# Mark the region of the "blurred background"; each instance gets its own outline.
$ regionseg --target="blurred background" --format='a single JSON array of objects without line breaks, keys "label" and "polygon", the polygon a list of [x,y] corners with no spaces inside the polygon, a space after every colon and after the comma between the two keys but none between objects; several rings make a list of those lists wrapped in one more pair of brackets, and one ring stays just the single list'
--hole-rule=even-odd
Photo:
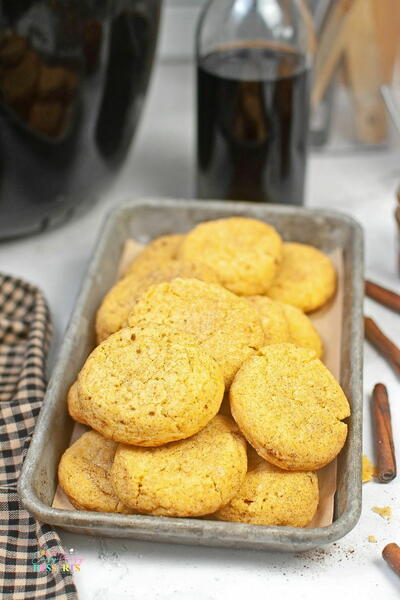
[{"label": "blurred background", "polygon": [[[397,124],[400,128],[400,0],[304,0],[313,16],[317,39],[314,75],[313,111],[311,118],[311,142],[313,148],[341,151],[347,149],[365,149],[398,144],[400,139],[392,118],[398,118]],[[160,34],[159,57],[164,60],[194,60],[194,43],[196,24],[206,0],[165,0],[162,26]]]},{"label": "blurred background", "polygon": [[[77,216],[100,199],[111,202],[140,195],[235,199],[293,204],[307,203],[307,169],[307,140],[313,152],[329,156],[398,149],[400,138],[400,0],[241,0],[112,0],[0,0],[0,240],[46,230]],[[203,14],[202,28],[196,27]]]}]

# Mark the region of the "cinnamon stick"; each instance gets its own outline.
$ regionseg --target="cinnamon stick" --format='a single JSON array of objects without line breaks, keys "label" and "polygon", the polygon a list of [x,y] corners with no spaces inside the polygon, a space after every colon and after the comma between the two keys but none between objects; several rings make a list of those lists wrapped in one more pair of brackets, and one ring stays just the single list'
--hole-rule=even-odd
[{"label": "cinnamon stick", "polygon": [[393,570],[396,574],[400,576],[400,547],[395,543],[390,543],[386,545],[382,552],[382,556],[384,559]]},{"label": "cinnamon stick", "polygon": [[383,287],[369,280],[365,280],[365,294],[369,297],[378,302],[388,307],[397,312],[400,312],[400,296],[394,292]]},{"label": "cinnamon stick", "polygon": [[390,406],[386,388],[383,384],[379,383],[374,386],[372,401],[372,413],[374,425],[376,455],[377,459],[377,478],[382,483],[387,483],[393,480],[396,476],[396,463],[391,421]]},{"label": "cinnamon stick", "polygon": [[388,361],[397,374],[400,375],[400,349],[387,337],[385,335],[374,321],[369,317],[364,317],[365,335],[366,338]]}]

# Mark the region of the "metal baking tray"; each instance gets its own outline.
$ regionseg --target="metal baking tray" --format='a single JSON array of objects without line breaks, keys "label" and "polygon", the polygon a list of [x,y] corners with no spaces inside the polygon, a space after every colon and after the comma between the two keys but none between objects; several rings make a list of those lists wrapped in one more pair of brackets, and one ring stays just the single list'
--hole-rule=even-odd
[{"label": "metal baking tray", "polygon": [[[19,482],[19,492],[23,505],[39,520],[76,533],[195,545],[281,551],[305,551],[336,540],[348,533],[358,521],[361,509],[362,401],[363,297],[363,237],[361,227],[348,216],[333,211],[248,203],[212,201],[193,201],[158,199],[134,201],[116,208],[108,218],[102,230],[73,312],[45,398]],[[69,444],[73,423],[67,412],[66,399],[67,391],[94,345],[94,324],[95,312],[105,293],[115,281],[116,270],[124,243],[129,237],[144,242],[162,234],[187,231],[199,222],[231,215],[243,215],[267,221],[276,227],[284,239],[312,244],[326,253],[341,247],[344,259],[344,297],[341,358],[341,384],[351,404],[347,443],[338,458],[337,490],[335,497],[333,523],[327,527],[303,529],[280,526],[266,526],[195,519],[113,514],[55,509],[51,507],[57,484],[57,468],[61,455]]]}]

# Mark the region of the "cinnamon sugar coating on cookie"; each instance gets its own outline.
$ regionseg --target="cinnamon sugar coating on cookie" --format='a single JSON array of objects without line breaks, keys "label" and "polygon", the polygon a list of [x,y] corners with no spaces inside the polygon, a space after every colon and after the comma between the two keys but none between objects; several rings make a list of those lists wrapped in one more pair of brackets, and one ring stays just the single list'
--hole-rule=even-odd
[{"label": "cinnamon sugar coating on cookie", "polygon": [[81,411],[86,423],[106,437],[123,443],[147,446],[156,446],[191,436],[204,427],[217,413],[223,398],[224,388],[222,373],[216,361],[201,348],[193,337],[183,332],[147,324],[123,329],[109,337],[90,354],[78,376],[78,389]]},{"label": "cinnamon sugar coating on cookie", "polygon": [[180,256],[187,260],[198,260],[214,269],[222,285],[236,294],[246,296],[266,293],[276,273],[281,259],[282,249],[282,242],[280,236],[274,228],[264,222],[254,219],[242,217],[232,217],[206,222],[200,224],[187,234],[180,249]]},{"label": "cinnamon sugar coating on cookie", "polygon": [[201,431],[192,437],[157,448],[140,448],[122,445],[118,447],[112,471],[112,479],[114,487],[120,499],[136,511],[149,514],[182,517],[189,517],[205,515],[213,512],[227,503],[240,490],[247,469],[246,445],[233,420],[218,415]]},{"label": "cinnamon sugar coating on cookie", "polygon": [[103,512],[112,512],[127,513],[132,511],[123,504],[115,494],[110,477],[111,469],[114,459],[117,446],[115,442],[106,439],[95,431],[87,431],[77,441],[64,452],[59,465],[58,474],[60,484],[72,504],[80,510],[89,510]]},{"label": "cinnamon sugar coating on cookie", "polygon": [[263,344],[264,336],[260,319],[255,310],[247,301],[233,294],[220,286],[193,279],[178,279],[153,286],[135,304],[129,317],[129,323],[133,324],[140,320],[161,325],[166,328],[180,329],[194,335],[203,350],[215,358],[223,372],[226,385],[230,384],[236,372],[245,359]]},{"label": "cinnamon sugar coating on cookie", "polygon": [[273,464],[287,470],[317,470],[333,460],[343,447],[347,434],[347,425],[342,421],[351,414],[349,404],[340,386],[329,371],[316,356],[314,351],[297,347],[292,344],[278,344],[265,347],[245,362],[237,374],[230,389],[230,400],[232,414],[245,437],[260,455]]}]

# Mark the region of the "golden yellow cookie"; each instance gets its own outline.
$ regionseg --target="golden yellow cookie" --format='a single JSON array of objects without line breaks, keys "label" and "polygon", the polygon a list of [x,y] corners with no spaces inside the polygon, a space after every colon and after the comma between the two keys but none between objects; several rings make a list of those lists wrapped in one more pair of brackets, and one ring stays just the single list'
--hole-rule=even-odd
[{"label": "golden yellow cookie", "polygon": [[301,348],[292,344],[278,344],[264,347],[244,363],[237,374],[230,389],[230,398],[232,414],[246,438],[260,455],[268,461],[284,469],[292,471],[319,469],[333,460],[344,445],[347,434],[347,425],[341,421],[350,415],[350,406],[341,388],[332,375],[316,356],[314,351]]},{"label": "golden yellow cookie", "polygon": [[265,296],[253,296],[247,298],[255,308],[260,316],[265,336],[264,344],[267,345],[287,342],[295,344],[301,347],[313,349],[316,353],[318,358],[322,357],[323,349],[322,342],[317,331],[308,317],[299,309],[293,306],[272,300]]},{"label": "golden yellow cookie", "polygon": [[327,256],[312,246],[296,243],[284,243],[282,261],[275,278],[267,293],[270,298],[295,306],[306,312],[312,311],[322,306],[334,295],[336,287],[336,273],[331,261]]},{"label": "golden yellow cookie", "polygon": [[217,511],[213,516],[218,520],[249,523],[259,525],[271,525],[305,527],[313,518],[318,507],[319,497],[318,480],[316,474],[312,472],[292,472],[284,471],[264,461],[254,469],[248,472],[239,491],[228,504]]},{"label": "golden yellow cookie", "polygon": [[148,329],[139,327],[125,328],[109,337],[96,348],[87,359],[78,377],[78,389],[81,412],[87,424],[107,438],[120,442],[142,446],[156,446],[191,436],[204,427],[217,413],[223,398],[224,386],[221,369],[213,358],[197,345],[193,337],[185,333],[152,326]]},{"label": "golden yellow cookie", "polygon": [[288,322],[284,314],[281,304],[270,299],[265,296],[250,296],[246,299],[253,305],[260,317],[264,333],[264,345],[275,344],[289,341],[290,335]]},{"label": "golden yellow cookie", "polygon": [[183,278],[193,278],[210,283],[219,283],[218,277],[212,268],[199,262],[189,261],[179,259],[159,262],[151,260],[132,265],[129,271],[129,275],[134,275],[139,279],[146,280],[151,285],[171,280],[178,277]]},{"label": "golden yellow cookie", "polygon": [[129,312],[137,300],[151,285],[172,280],[178,277],[184,278],[189,277],[216,284],[217,278],[214,272],[207,266],[187,261],[175,261],[167,261],[157,264],[151,261],[144,261],[135,266],[136,262],[131,269],[131,274],[126,276],[114,285],[105,297],[96,315],[96,326],[97,342],[99,343],[115,332],[126,326]]},{"label": "golden yellow cookie", "polygon": [[68,410],[70,415],[72,419],[82,424],[86,424],[83,416],[81,412],[80,402],[78,392],[78,385],[76,380],[70,388],[67,396],[67,400]]},{"label": "golden yellow cookie", "polygon": [[288,323],[289,333],[289,341],[294,344],[304,348],[308,348],[314,351],[319,359],[323,354],[323,346],[322,341],[317,331],[309,318],[298,308],[287,304],[281,303],[283,311]]},{"label": "golden yellow cookie", "polygon": [[117,446],[115,442],[106,439],[95,431],[87,431],[76,442],[65,451],[59,464],[58,475],[60,485],[75,508],[94,511],[127,513],[132,511],[125,506],[115,494],[111,483],[110,474]]},{"label": "golden yellow cookie", "polygon": [[262,345],[264,337],[261,322],[254,308],[245,300],[240,298],[218,285],[210,284],[194,279],[175,279],[170,282],[152,286],[135,304],[129,317],[129,324],[133,325],[139,320],[161,325],[167,328],[180,329],[194,335],[204,351],[214,357],[223,371],[225,383],[229,385],[242,362],[256,349]]},{"label": "golden yellow cookie", "polygon": [[218,415],[202,430],[192,437],[157,448],[140,448],[123,445],[118,446],[112,471],[112,479],[115,491],[122,501],[138,512],[159,515],[182,517],[191,517],[204,515],[213,512],[228,502],[239,490],[247,471],[246,445],[232,420]]},{"label": "golden yellow cookie", "polygon": [[281,238],[273,227],[261,221],[242,217],[234,217],[202,223],[187,234],[180,248],[180,256],[187,260],[200,261],[214,269],[222,285],[231,291],[239,295],[254,295],[266,293],[276,273],[281,259],[282,245]]},{"label": "golden yellow cookie", "polygon": [[148,262],[155,263],[160,263],[166,261],[176,260],[178,257],[178,251],[185,236],[182,234],[170,234],[172,235],[167,235],[156,238],[147,245],[144,248],[132,262],[128,269],[128,273],[133,270],[135,270],[141,266],[147,264]]}]

